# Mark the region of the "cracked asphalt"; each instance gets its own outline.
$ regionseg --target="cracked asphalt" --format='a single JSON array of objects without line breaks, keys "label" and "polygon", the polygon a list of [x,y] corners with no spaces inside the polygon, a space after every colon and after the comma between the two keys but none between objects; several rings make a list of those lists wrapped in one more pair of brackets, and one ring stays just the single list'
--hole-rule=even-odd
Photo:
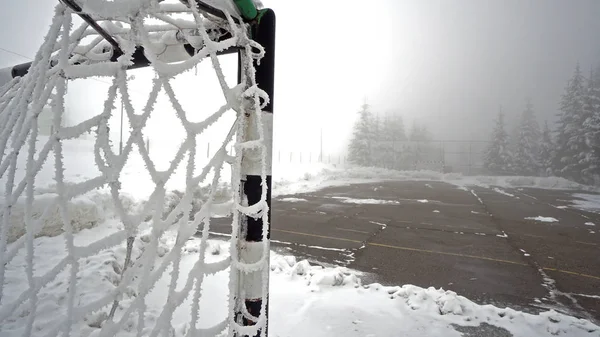
[{"label": "cracked asphalt", "polygon": [[[600,214],[577,210],[570,205],[574,191],[545,190],[528,188],[508,188],[460,187],[442,182],[428,181],[387,181],[383,182],[326,188],[317,192],[275,197],[272,203],[272,244],[275,249],[307,258],[313,262],[345,266],[362,271],[368,281],[391,285],[413,284],[423,287],[431,286],[451,290],[476,302],[534,312],[551,308],[598,323],[600,319]],[[214,232],[228,233],[229,221],[223,219],[212,226]],[[556,218],[557,222],[545,222],[529,219],[540,216]]]}]

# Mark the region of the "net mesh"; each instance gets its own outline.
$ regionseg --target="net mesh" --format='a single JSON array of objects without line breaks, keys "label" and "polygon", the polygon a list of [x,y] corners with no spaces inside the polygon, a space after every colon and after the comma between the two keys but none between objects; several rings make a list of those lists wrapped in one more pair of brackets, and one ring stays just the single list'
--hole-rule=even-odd
[{"label": "net mesh", "polygon": [[[243,244],[238,223],[246,216],[261,217],[267,225],[266,183],[259,203],[248,206],[241,193],[242,159],[245,155],[259,166],[263,182],[267,173],[262,110],[269,98],[256,86],[253,63],[264,55],[263,48],[248,37],[248,27],[230,15],[225,6],[226,20],[200,12],[195,5],[176,2],[88,0],[83,6],[118,42],[124,54],[111,63],[111,46],[85,23],[72,29],[75,13],[63,4],[56,6],[51,26],[27,74],[0,88],[0,178],[3,186],[0,243],[0,333],[11,335],[94,335],[101,336],[124,335],[140,336],[242,334],[253,335],[266,324],[265,307],[253,326],[241,326],[233,313],[240,311],[248,316],[240,302],[239,279],[251,273],[263,278],[262,299],[267,295],[268,259],[268,240],[263,240],[260,256],[248,264],[238,252]],[[204,60],[209,61],[217,76],[226,103],[202,121],[192,121],[193,111],[186,111],[178,101],[172,82],[176,76],[193,69]],[[150,156],[144,134],[148,119],[158,112],[152,109],[160,94],[168,97],[175,115],[184,129],[184,139],[173,154],[167,169],[159,170]],[[106,78],[110,83],[103,110],[75,125],[65,126],[65,95],[71,79]],[[80,238],[74,224],[73,201],[98,189],[108,191],[109,207],[116,213],[119,225],[104,235]],[[227,165],[231,171],[231,238],[227,257],[207,260],[211,216],[223,170]],[[70,181],[65,176],[65,144],[89,132],[93,134],[93,161],[82,165],[95,166],[99,175],[78,181]],[[150,92],[142,109],[136,109],[131,100],[126,71],[136,50],[141,45],[155,75]],[[229,269],[228,311],[214,324],[202,325],[201,305],[215,306],[200,299],[215,290],[202,287],[205,277]],[[137,207],[130,207],[122,189],[124,167],[134,154],[141,158],[152,183],[151,196]],[[196,168],[198,153],[197,137],[228,115],[233,117],[220,146],[201,169]],[[109,122],[115,113],[119,96],[129,124],[129,134],[120,152],[114,150],[109,138]],[[239,47],[242,67],[240,84],[228,86],[216,52]],[[96,295],[84,281],[93,267],[94,256],[104,264],[112,263],[114,272],[109,288]],[[54,215],[60,219],[61,252],[42,249],[45,222]],[[184,192],[173,202],[166,185],[180,163],[185,173]],[[42,200],[37,186],[46,161],[52,161],[54,185]],[[52,133],[47,137],[40,136],[38,123],[42,114],[50,106]],[[185,328],[177,333],[174,324],[178,309],[184,302],[188,303]],[[175,62],[185,41],[194,47],[195,54]],[[150,301],[161,280],[166,280],[159,290],[165,301],[157,306]],[[182,252],[192,249],[197,253],[188,266],[181,266]],[[124,261],[112,256],[123,251]],[[19,226],[23,227],[21,233],[12,230]],[[202,183],[208,187],[197,192]],[[20,206],[23,214],[15,217]],[[64,293],[52,293],[54,287]]]}]

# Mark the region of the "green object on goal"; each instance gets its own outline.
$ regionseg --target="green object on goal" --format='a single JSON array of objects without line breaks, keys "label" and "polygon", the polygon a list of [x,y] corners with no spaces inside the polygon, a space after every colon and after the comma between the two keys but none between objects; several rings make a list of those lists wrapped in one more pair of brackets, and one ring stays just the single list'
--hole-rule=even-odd
[{"label": "green object on goal", "polygon": [[258,11],[252,0],[234,0],[234,2],[237,7],[240,11],[241,14],[244,19],[250,21],[250,20],[254,20],[257,16],[258,15]]}]

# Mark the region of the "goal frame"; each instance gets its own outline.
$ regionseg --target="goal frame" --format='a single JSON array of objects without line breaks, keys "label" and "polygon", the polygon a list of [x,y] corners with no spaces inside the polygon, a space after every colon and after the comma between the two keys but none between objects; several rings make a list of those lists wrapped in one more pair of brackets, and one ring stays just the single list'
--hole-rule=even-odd
[{"label": "goal frame", "polygon": [[[263,244],[263,230],[266,226],[267,234],[266,239],[270,241],[271,224],[272,154],[274,98],[275,54],[275,35],[276,21],[275,12],[270,8],[258,9],[251,0],[232,0],[240,11],[240,17],[233,18],[236,23],[240,23],[240,19],[250,27],[249,31],[252,39],[263,47],[265,52],[260,62],[253,60],[253,65],[256,71],[255,76],[257,85],[268,95],[269,99],[262,111],[268,116],[270,121],[264,128],[264,145],[267,150],[267,169],[266,182],[262,181],[261,175],[248,169],[251,165],[244,165],[245,160],[242,156],[240,193],[244,194],[249,207],[261,201],[263,190],[263,183],[267,184],[267,194],[265,199],[268,209],[268,223],[265,224],[262,217],[255,218],[245,215],[239,218],[238,228],[240,229],[240,239],[251,244],[246,246],[246,250],[251,250]],[[261,312],[263,306],[262,297],[254,298],[239,298],[243,294],[254,293],[258,290],[268,289],[268,280],[249,278],[244,284],[240,284],[235,288],[238,292],[232,295],[247,309],[229,314],[235,315],[237,323],[247,326],[254,325]],[[59,0],[74,11],[113,47],[111,61],[115,62],[123,53],[118,44],[93,18],[83,12],[80,6],[73,0]],[[4,74],[8,80],[26,76],[33,62],[27,62],[0,70],[0,75]],[[143,47],[137,45],[127,70],[146,67],[151,64],[145,55]],[[199,0],[195,0],[196,4],[200,10],[212,15],[222,18],[226,18],[226,14],[221,10]],[[217,55],[238,53],[238,84],[242,78],[241,50],[237,48],[231,48],[217,53]],[[256,261],[244,261],[244,257],[260,255],[262,250],[254,251],[238,252],[241,262],[251,263]],[[266,318],[265,331],[258,330],[256,336],[268,336],[268,310],[269,306],[266,302]],[[193,56],[195,52],[194,48],[188,44],[183,44],[188,57]],[[172,59],[173,63],[185,59]],[[231,272],[241,272],[232,268]],[[268,294],[264,296],[268,302]],[[237,281],[244,279],[236,277]],[[0,83],[1,87],[7,83]]]}]

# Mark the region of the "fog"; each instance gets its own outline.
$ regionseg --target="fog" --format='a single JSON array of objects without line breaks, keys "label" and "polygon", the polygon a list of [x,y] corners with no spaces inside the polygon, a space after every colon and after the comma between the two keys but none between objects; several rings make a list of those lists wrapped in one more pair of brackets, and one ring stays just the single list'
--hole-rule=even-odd
[{"label": "fog", "polygon": [[[501,1],[426,1],[420,0],[324,1],[303,3],[280,0],[263,0],[264,4],[274,9],[278,18],[277,29],[275,108],[275,147],[287,151],[319,151],[321,129],[325,153],[344,153],[360,105],[368,101],[374,114],[400,113],[408,126],[415,121],[428,127],[434,139],[487,140],[496,112],[501,104],[509,125],[514,122],[523,109],[527,98],[532,100],[539,122],[555,120],[560,96],[578,61],[586,74],[600,63],[600,19],[600,1],[519,0]],[[54,1],[41,0],[3,1],[0,13],[0,68],[28,61],[39,47],[52,18]],[[69,113],[83,117],[100,108],[107,84],[96,82],[83,85],[75,90],[86,94],[69,100]],[[198,98],[198,103],[214,108],[210,93]],[[235,74],[235,60],[225,60],[226,73]],[[141,93],[149,89],[149,84],[139,80],[136,89]],[[164,136],[164,123],[160,120],[155,134]],[[208,80],[197,90],[208,92]],[[139,78],[153,78],[140,72]]]}]

